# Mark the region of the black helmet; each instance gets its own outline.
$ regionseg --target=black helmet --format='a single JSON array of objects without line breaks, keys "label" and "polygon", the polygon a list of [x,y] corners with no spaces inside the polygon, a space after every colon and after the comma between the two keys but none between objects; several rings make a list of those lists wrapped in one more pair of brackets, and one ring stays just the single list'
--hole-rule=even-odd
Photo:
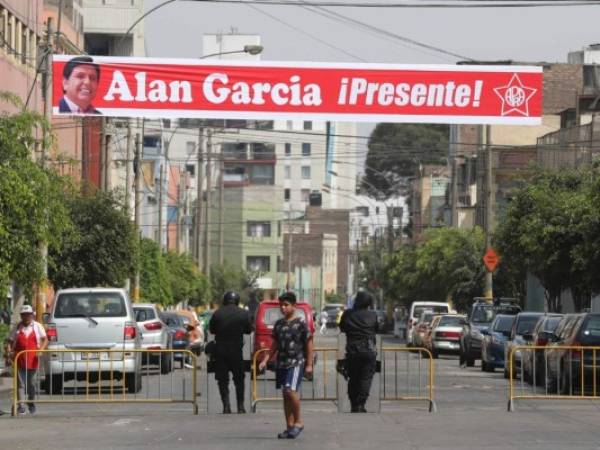
[{"label": "black helmet", "polygon": [[240,296],[234,291],[229,291],[224,294],[223,299],[223,305],[227,305],[231,304],[238,305],[240,301]]}]

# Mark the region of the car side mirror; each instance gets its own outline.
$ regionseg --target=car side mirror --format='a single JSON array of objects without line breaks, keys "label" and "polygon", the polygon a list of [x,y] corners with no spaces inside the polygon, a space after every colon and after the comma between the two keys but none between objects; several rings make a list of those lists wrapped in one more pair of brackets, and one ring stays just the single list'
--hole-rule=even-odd
[{"label": "car side mirror", "polygon": [[529,342],[533,341],[533,335],[530,333],[526,333],[522,335],[524,340]]}]

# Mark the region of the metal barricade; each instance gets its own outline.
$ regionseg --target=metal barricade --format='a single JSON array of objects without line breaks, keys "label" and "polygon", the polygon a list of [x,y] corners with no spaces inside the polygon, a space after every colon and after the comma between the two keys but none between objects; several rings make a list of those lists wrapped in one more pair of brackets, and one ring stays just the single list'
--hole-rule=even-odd
[{"label": "metal barricade", "polygon": [[600,375],[600,347],[588,346],[575,346],[553,345],[546,346],[528,345],[516,346],[511,349],[507,359],[508,367],[509,389],[508,411],[514,411],[514,400],[582,400],[599,399],[597,381]]},{"label": "metal barricade", "polygon": [[[303,401],[327,401],[336,402],[338,398],[338,387],[336,370],[336,366],[338,358],[338,350],[336,346],[331,348],[314,348],[315,359],[312,378],[303,382],[301,386],[301,397]],[[258,403],[265,402],[281,401],[281,396],[276,396],[275,387],[274,372],[268,368],[262,373],[258,373],[258,365],[264,354],[269,349],[260,349],[254,353],[251,370],[252,380],[252,411],[255,412]]]},{"label": "metal barricade", "polygon": [[[12,414],[16,415],[18,403],[38,404],[137,403],[184,403],[191,404],[195,415],[198,415],[197,370],[198,362],[195,354],[188,350],[104,349],[72,349],[23,350],[16,355],[13,362],[13,401]],[[26,363],[33,353],[39,355],[39,370],[18,369],[17,362],[21,359]],[[175,373],[175,363],[176,357],[190,362]]]},{"label": "metal barricade", "polygon": [[380,351],[381,369],[381,376],[380,397],[381,401],[428,401],[430,412],[436,412],[437,408],[434,398],[434,391],[435,373],[434,362],[431,352],[425,348],[390,346],[382,346]]}]

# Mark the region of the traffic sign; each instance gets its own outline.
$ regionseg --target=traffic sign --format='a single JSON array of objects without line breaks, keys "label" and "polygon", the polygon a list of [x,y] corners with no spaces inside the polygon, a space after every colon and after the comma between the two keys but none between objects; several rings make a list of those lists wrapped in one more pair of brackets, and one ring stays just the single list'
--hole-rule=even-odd
[{"label": "traffic sign", "polygon": [[493,272],[496,268],[499,262],[500,258],[494,250],[493,248],[489,247],[486,253],[483,258],[484,263],[488,271],[489,272]]}]

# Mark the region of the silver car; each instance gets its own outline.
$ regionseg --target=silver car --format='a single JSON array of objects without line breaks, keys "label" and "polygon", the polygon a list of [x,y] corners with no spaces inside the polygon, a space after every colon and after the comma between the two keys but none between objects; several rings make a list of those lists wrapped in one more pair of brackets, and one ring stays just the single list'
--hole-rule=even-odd
[{"label": "silver car", "polygon": [[[161,319],[156,305],[149,303],[135,303],[134,308],[135,318],[142,335],[142,348],[146,350],[166,350],[171,348],[170,336],[167,325]],[[166,351],[162,353],[143,353],[149,357],[144,359],[147,363],[159,365],[162,374],[170,373],[172,369],[172,355]]]},{"label": "silver car", "polygon": [[141,336],[136,322],[132,305],[126,292],[122,289],[102,288],[61,289],[57,293],[50,312],[45,315],[50,350],[64,350],[75,349],[79,351],[67,352],[47,353],[43,360],[45,374],[44,389],[49,394],[62,392],[64,382],[72,380],[96,382],[102,379],[120,380],[124,377],[128,393],[137,393],[142,389],[141,370],[141,353],[130,351],[141,349]]}]

